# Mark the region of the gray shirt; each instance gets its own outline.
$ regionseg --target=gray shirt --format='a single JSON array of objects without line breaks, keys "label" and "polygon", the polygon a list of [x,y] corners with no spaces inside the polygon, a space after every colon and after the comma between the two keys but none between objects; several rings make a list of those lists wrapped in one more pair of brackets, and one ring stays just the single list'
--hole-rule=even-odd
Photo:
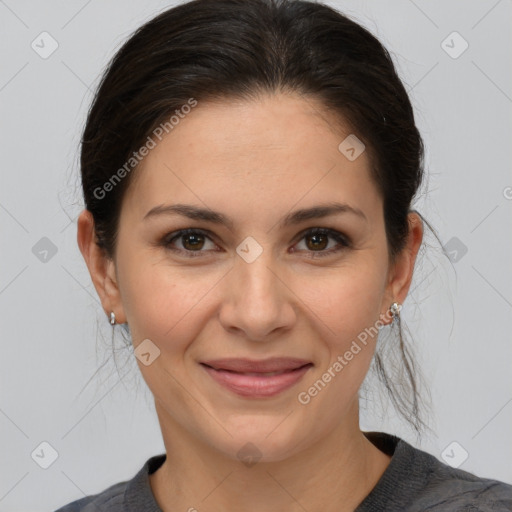
[{"label": "gray shirt", "polygon": [[[455,469],[427,453],[414,447],[398,437],[383,432],[365,432],[366,437],[378,448],[392,457],[390,463],[373,489],[353,512],[368,512],[397,511],[417,512],[421,511],[438,512],[501,512],[512,511],[512,485],[495,480],[482,478],[460,469]],[[149,482],[149,475],[158,469],[166,459],[165,453],[149,458],[136,475],[130,480],[117,483],[95,495],[85,497],[60,508],[55,512],[162,512],[154,498]]]}]

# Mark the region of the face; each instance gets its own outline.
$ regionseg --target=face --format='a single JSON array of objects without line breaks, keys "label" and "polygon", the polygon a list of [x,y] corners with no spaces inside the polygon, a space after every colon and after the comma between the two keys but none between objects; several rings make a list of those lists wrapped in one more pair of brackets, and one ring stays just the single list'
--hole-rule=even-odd
[{"label": "face", "polygon": [[[368,370],[378,336],[364,335],[384,318],[391,302],[405,298],[392,295],[382,199],[370,178],[368,157],[365,152],[351,162],[337,147],[351,133],[331,123],[312,100],[282,95],[252,101],[199,104],[146,156],[123,200],[116,256],[111,268],[120,295],[110,303],[120,322],[128,321],[135,349],[143,342],[147,365],[137,358],[141,373],[154,396],[161,426],[234,458],[247,441],[256,445],[264,461],[280,460],[312,445],[344,425],[354,425],[358,390]],[[178,211],[157,212],[156,207],[187,205]],[[194,214],[195,208],[218,214],[208,217]],[[341,203],[345,208],[322,209]]]}]

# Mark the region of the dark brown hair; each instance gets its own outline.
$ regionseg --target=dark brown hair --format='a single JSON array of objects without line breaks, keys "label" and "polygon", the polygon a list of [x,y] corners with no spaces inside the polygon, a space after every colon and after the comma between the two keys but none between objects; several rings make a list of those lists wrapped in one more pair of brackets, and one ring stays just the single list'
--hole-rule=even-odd
[{"label": "dark brown hair", "polygon": [[[81,170],[85,206],[93,215],[98,244],[109,258],[115,257],[116,241],[122,200],[136,172],[126,168],[126,163],[161,123],[193,98],[197,101],[259,98],[261,94],[290,92],[315,101],[348,126],[366,146],[371,162],[371,175],[383,198],[385,226],[391,262],[403,250],[409,233],[408,214],[423,177],[423,142],[415,123],[412,105],[388,52],[371,33],[348,17],[322,3],[294,0],[194,0],[166,10],[139,28],[117,52],[103,75],[88,115],[81,146]],[[399,413],[419,432],[426,425],[421,418],[415,365],[403,338],[400,321],[397,321],[401,361],[399,371],[388,372],[378,345],[373,363]],[[112,183],[112,176],[124,166],[126,172],[106,192],[105,183]]]}]

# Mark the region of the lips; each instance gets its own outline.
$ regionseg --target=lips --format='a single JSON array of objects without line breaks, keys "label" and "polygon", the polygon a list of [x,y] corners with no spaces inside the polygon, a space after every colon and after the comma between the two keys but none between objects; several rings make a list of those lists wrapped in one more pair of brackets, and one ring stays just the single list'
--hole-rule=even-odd
[{"label": "lips", "polygon": [[237,359],[233,358],[227,359],[221,359],[205,361],[202,363],[217,370],[222,370],[240,373],[255,373],[259,374],[263,373],[284,372],[297,369],[307,364],[311,364],[310,361],[294,358],[289,358],[281,357],[257,361],[246,359]]},{"label": "lips", "polygon": [[298,382],[313,364],[307,360],[295,358],[280,357],[263,360],[235,359],[237,358],[209,360],[200,363],[212,378],[219,384],[240,396],[258,398],[274,396],[289,388]]}]

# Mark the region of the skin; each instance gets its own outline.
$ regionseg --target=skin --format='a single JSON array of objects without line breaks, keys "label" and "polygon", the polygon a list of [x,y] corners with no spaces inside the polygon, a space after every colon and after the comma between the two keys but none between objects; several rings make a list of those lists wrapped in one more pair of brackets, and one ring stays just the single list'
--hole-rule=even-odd
[{"label": "skin", "polygon": [[[310,99],[281,94],[252,100],[198,104],[145,158],[123,200],[116,257],[108,259],[94,242],[94,226],[91,213],[84,209],[78,220],[78,243],[107,316],[113,310],[118,323],[129,323],[135,348],[147,338],[159,348],[161,354],[148,367],[137,360],[141,373],[153,395],[167,454],[166,462],[149,479],[161,510],[248,511],[352,511],[375,486],[391,459],[368,441],[359,428],[358,391],[369,368],[378,337],[369,337],[366,346],[306,405],[300,404],[298,394],[309,389],[362,332],[380,320],[390,324],[389,307],[393,300],[403,304],[408,292],[423,233],[420,216],[409,213],[410,234],[405,248],[392,266],[389,259],[381,198],[369,174],[367,152],[350,162],[337,148],[349,133]],[[240,397],[215,383],[198,362],[221,357],[260,359],[276,356],[301,357],[314,363],[298,384],[276,396],[259,399]],[[161,215],[142,220],[148,211],[159,204],[187,203],[221,212],[234,221],[230,227],[176,215]],[[303,221],[298,225],[281,227],[279,221],[291,211],[337,201],[361,209],[367,219],[348,213]],[[186,228],[209,230],[199,243],[184,237],[173,240],[173,247],[201,255],[191,258],[158,244],[167,235]],[[235,250],[248,235],[254,238],[264,251],[249,264]],[[352,246],[342,247],[333,237],[316,239],[305,231],[313,228],[332,228],[349,238]],[[258,463],[249,467],[239,460],[236,453],[248,442],[252,442],[262,455]]]}]

